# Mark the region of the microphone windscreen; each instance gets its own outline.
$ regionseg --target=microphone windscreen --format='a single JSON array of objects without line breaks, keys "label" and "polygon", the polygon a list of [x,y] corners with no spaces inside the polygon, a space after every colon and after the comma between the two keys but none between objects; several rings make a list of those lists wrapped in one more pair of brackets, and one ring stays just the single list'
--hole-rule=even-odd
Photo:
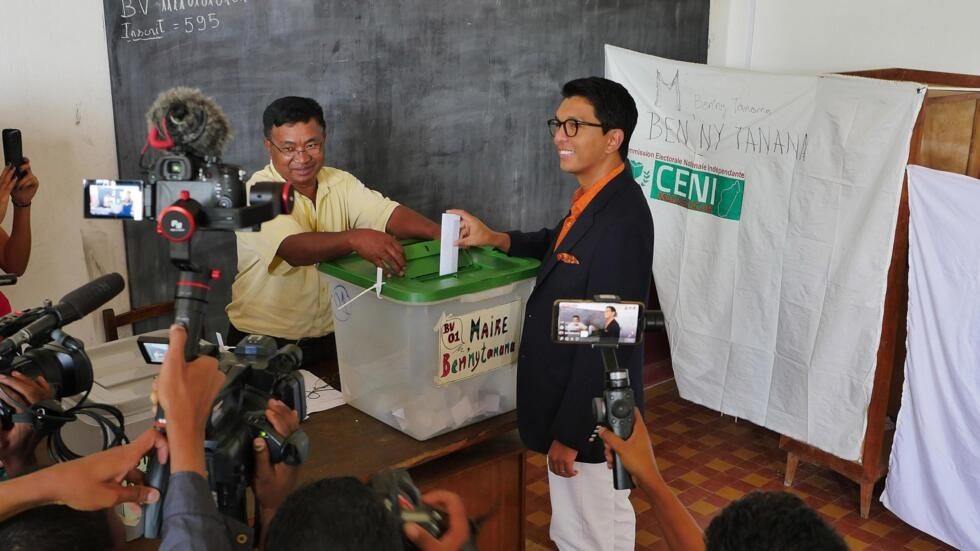
[{"label": "microphone windscreen", "polygon": [[169,135],[176,146],[200,156],[220,157],[232,136],[230,121],[227,116],[212,98],[204,95],[199,89],[187,87],[174,87],[161,92],[149,109],[146,114],[148,129],[157,129],[160,136]]},{"label": "microphone windscreen", "polygon": [[124,279],[120,274],[114,272],[100,277],[66,294],[57,306],[62,325],[78,320],[106,303],[120,293],[125,287]]}]

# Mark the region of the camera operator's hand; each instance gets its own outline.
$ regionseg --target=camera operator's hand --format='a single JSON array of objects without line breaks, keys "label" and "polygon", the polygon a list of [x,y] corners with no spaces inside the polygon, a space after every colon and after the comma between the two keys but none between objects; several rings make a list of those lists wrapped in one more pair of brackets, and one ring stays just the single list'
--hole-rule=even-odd
[{"label": "camera operator's hand", "polygon": [[642,420],[641,413],[638,408],[634,408],[634,417],[635,421],[633,431],[629,438],[624,441],[606,427],[600,425],[598,434],[605,444],[605,454],[608,467],[613,469],[613,459],[612,452],[616,452],[625,468],[640,486],[644,482],[648,482],[660,476],[656,463],[653,447],[646,427]]},{"label": "camera operator's hand", "polygon": [[558,476],[570,478],[578,474],[578,472],[575,468],[574,463],[579,451],[567,446],[554,439],[549,449],[548,456],[548,466],[552,473]]},{"label": "camera operator's hand", "polygon": [[165,412],[167,436],[171,452],[171,472],[192,471],[206,477],[204,450],[205,429],[216,397],[226,377],[218,369],[218,362],[214,357],[202,356],[187,364],[184,359],[184,348],[187,337],[186,329],[176,324],[171,326],[169,334],[169,345],[156,384],[156,397]]},{"label": "camera operator's hand", "polygon": [[[136,468],[142,458],[155,449],[159,462],[164,463],[167,459],[167,442],[163,435],[150,428],[132,443],[67,462],[58,464],[3,483],[0,493],[0,521],[30,508],[50,504],[63,504],[75,509],[90,511],[105,509],[125,502],[150,503],[158,501],[160,497],[158,490],[142,485],[142,473]],[[122,486],[123,481],[130,482],[130,486]]]},{"label": "camera operator's hand", "polygon": [[[35,449],[43,436],[35,431],[31,425],[23,423],[15,423],[9,431],[0,431],[0,462],[11,476],[16,476],[35,463]],[[14,371],[9,375],[0,375],[0,400],[19,413],[25,411],[25,407],[53,397],[53,392],[50,386],[42,376],[34,380],[20,372]]]},{"label": "camera operator's hand", "polygon": [[387,233],[369,229],[348,230],[348,240],[351,248],[363,258],[371,262],[376,266],[382,268],[387,276],[396,275],[403,276],[406,263],[403,249],[395,237]]},{"label": "camera operator's hand", "polygon": [[25,158],[25,162],[19,167],[23,174],[18,180],[10,195],[14,206],[22,208],[30,205],[39,187],[39,182],[37,177],[32,172],[29,160]]},{"label": "camera operator's hand", "polygon": [[[283,463],[271,464],[267,442],[262,438],[257,438],[252,442],[255,453],[255,469],[254,492],[261,509],[261,520],[267,524],[294,488],[296,483],[299,467]],[[264,414],[277,433],[287,437],[297,430],[300,424],[297,412],[278,400],[270,399]]]},{"label": "camera operator's hand", "polygon": [[436,490],[422,495],[422,502],[443,511],[448,516],[448,529],[438,541],[422,527],[414,523],[408,523],[404,525],[403,530],[406,537],[421,551],[459,551],[471,538],[469,523],[463,502],[459,496],[451,492],[443,490]]},{"label": "camera operator's hand", "polygon": [[466,247],[490,245],[506,252],[510,249],[510,236],[505,233],[495,231],[491,229],[479,219],[464,210],[456,209],[451,209],[446,212],[461,216],[460,227],[460,237],[454,244],[459,247]]},{"label": "camera operator's hand", "polygon": [[634,408],[635,423],[632,434],[624,441],[607,428],[600,426],[599,435],[606,445],[605,451],[608,468],[613,468],[612,452],[615,451],[635,482],[650,500],[655,517],[662,530],[662,534],[669,548],[673,550],[700,551],[705,550],[705,542],[701,529],[684,505],[667,485],[657,467],[651,440],[638,408]]}]

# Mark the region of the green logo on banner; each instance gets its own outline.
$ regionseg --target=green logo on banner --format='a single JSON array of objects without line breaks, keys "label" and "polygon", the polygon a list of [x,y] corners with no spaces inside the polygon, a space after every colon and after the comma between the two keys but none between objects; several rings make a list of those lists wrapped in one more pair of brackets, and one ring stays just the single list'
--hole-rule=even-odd
[{"label": "green logo on banner", "polygon": [[652,181],[653,185],[650,190],[650,197],[682,206],[688,209],[707,213],[724,219],[735,220],[740,219],[745,184],[744,180],[720,175],[710,172],[693,169],[682,165],[656,160],[652,171],[644,171],[642,166],[637,170],[637,163],[632,163],[634,177],[644,189]]},{"label": "green logo on banner", "polygon": [[630,161],[633,179],[645,189],[650,185],[652,172],[644,167],[644,163],[632,160]]}]

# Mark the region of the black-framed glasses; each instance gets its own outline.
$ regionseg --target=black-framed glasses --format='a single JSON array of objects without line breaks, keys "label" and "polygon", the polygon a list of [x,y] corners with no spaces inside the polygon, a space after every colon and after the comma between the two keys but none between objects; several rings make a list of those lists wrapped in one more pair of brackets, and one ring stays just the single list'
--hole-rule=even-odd
[{"label": "black-framed glasses", "polygon": [[269,143],[286,158],[290,159],[296,156],[299,152],[304,151],[311,156],[319,152],[323,146],[323,142],[310,142],[302,146],[287,145],[283,147],[279,147],[269,139]]},{"label": "black-framed glasses", "polygon": [[554,118],[547,121],[550,132],[552,136],[555,136],[559,127],[562,127],[564,132],[568,137],[572,137],[576,136],[581,126],[585,126],[603,128],[602,124],[586,122],[573,119],[567,119],[563,121],[556,118]]}]

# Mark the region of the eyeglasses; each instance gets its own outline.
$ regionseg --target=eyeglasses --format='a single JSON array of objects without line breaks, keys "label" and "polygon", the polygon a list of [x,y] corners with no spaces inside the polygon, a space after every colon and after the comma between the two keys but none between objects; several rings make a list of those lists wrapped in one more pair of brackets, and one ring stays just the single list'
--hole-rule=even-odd
[{"label": "eyeglasses", "polygon": [[310,142],[302,146],[289,145],[282,147],[277,146],[275,143],[269,140],[270,144],[286,158],[290,159],[294,157],[299,153],[303,151],[312,156],[320,151],[323,145],[323,142]]},{"label": "eyeglasses", "polygon": [[581,126],[604,128],[605,127],[601,124],[585,122],[573,119],[568,119],[564,121],[554,118],[547,121],[547,122],[551,135],[555,136],[559,127],[562,127],[566,136],[571,137],[576,136]]}]

